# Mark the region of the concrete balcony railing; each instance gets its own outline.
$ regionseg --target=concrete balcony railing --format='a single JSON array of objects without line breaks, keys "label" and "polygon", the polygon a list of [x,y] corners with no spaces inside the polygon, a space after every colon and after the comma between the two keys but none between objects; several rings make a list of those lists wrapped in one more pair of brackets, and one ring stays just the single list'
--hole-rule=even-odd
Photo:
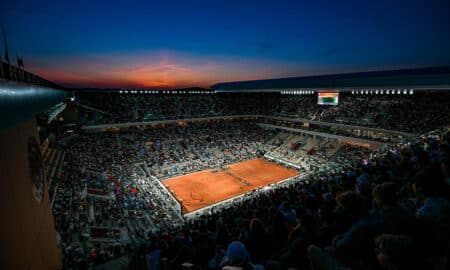
[{"label": "concrete balcony railing", "polygon": [[0,63],[0,80],[13,81],[25,83],[29,84],[61,89],[61,87],[54,83],[36,75],[24,70],[2,61]]}]

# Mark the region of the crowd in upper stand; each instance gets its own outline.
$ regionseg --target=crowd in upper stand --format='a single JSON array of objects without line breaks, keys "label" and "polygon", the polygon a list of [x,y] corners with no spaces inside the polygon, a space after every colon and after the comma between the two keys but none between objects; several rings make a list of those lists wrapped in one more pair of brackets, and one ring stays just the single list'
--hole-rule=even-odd
[{"label": "crowd in upper stand", "polygon": [[337,121],[345,123],[352,123],[389,129],[405,131],[417,134],[424,130],[428,130],[439,127],[448,123],[450,119],[448,112],[450,111],[450,96],[446,93],[437,93],[433,94],[409,95],[371,96],[344,96],[340,101],[340,105],[324,112],[318,119],[325,121]]},{"label": "crowd in upper stand", "polygon": [[[108,114],[92,114],[87,117],[81,114],[83,121],[89,124],[100,124],[130,122],[143,122],[159,120],[169,120],[208,117],[229,115],[248,114],[252,114],[262,112],[258,102],[247,104],[244,102],[245,106],[231,105],[232,97],[228,97],[211,94],[206,95],[174,95],[170,94],[148,95],[91,94],[90,94],[81,98],[80,103],[89,107],[94,108],[107,113]],[[245,101],[251,101],[251,98],[246,97]]]},{"label": "crowd in upper stand", "polygon": [[272,109],[271,113],[276,116],[285,117],[301,117],[309,120],[313,120],[317,114],[327,107],[317,105],[317,98],[313,95],[283,95],[280,99],[279,104]]},{"label": "crowd in upper stand", "polygon": [[289,117],[300,117],[311,120],[321,121],[389,129],[409,132],[418,134],[424,130],[431,130],[446,124],[450,121],[450,117],[448,113],[450,110],[450,95],[445,92],[441,93],[422,94],[406,95],[372,95],[368,96],[344,94],[339,97],[339,104],[336,106],[321,106],[317,105],[317,96],[282,96],[280,103],[276,110],[275,115]]},{"label": "crowd in upper stand", "polygon": [[267,94],[208,94],[202,95],[176,94],[155,94],[143,95],[121,94],[94,94],[82,95],[78,101],[79,103],[108,113],[109,114],[93,113],[82,109],[81,119],[86,124],[98,124],[180,119],[204,117],[248,114],[255,115],[266,115],[301,118],[313,120],[383,128],[418,133],[424,130],[431,130],[445,124],[450,120],[449,111],[450,97],[449,93],[419,93],[412,95],[352,95],[348,93],[341,93],[338,106],[323,106],[317,105],[317,95],[283,95],[279,96]]},{"label": "crowd in upper stand", "polygon": [[166,95],[156,96],[152,95],[146,96],[106,95],[99,100],[93,99],[85,101],[92,106],[105,112],[109,112],[113,115],[103,117],[100,123],[138,122],[161,120],[167,120],[204,117],[221,115],[221,109],[222,105],[219,98],[214,95],[194,95],[178,96]]}]

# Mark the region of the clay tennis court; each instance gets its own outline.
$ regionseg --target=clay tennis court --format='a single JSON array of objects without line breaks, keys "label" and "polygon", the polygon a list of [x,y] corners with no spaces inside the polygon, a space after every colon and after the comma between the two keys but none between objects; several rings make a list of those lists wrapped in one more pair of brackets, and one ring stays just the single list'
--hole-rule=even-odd
[{"label": "clay tennis court", "polygon": [[185,214],[210,205],[236,196],[258,188],[264,186],[277,182],[299,174],[296,170],[286,168],[265,160],[257,158],[229,165],[226,170],[206,170],[194,173],[163,180],[162,182],[182,205],[183,213]]}]

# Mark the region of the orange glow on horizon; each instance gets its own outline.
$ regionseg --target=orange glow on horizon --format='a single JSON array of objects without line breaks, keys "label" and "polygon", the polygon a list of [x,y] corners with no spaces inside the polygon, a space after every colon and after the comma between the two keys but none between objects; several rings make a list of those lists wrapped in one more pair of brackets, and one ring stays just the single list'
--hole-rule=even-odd
[{"label": "orange glow on horizon", "polygon": [[28,70],[54,82],[72,87],[124,88],[146,88],[163,89],[193,87],[203,87],[207,88],[216,83],[221,82],[270,78],[274,77],[299,75],[296,73],[287,73],[282,70],[292,70],[304,71],[307,67],[290,66],[286,64],[274,63],[255,60],[230,59],[219,56],[207,58],[199,56],[194,56],[163,52],[152,52],[154,53],[128,54],[117,54],[94,56],[82,56],[60,57],[52,59],[48,59],[44,62],[31,62]]}]

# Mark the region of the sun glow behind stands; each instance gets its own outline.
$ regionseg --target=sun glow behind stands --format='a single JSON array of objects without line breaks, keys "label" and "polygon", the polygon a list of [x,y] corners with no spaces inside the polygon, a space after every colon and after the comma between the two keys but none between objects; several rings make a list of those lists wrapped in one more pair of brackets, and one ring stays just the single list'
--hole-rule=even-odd
[{"label": "sun glow behind stands", "polygon": [[318,105],[331,105],[335,106],[339,104],[338,103],[339,93],[335,92],[319,92],[318,95]]}]

